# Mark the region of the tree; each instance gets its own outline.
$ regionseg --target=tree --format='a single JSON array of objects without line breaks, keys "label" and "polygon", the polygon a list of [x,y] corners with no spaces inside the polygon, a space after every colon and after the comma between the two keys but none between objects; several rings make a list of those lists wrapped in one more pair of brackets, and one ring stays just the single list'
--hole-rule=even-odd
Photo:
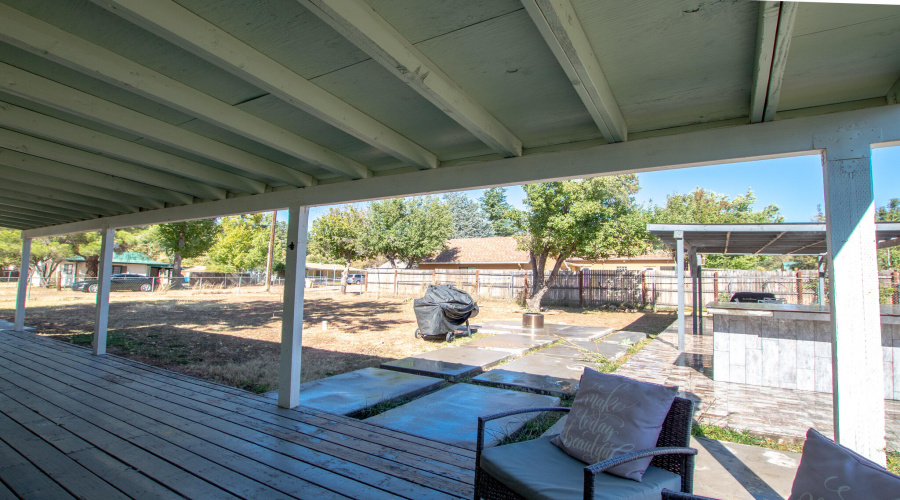
[{"label": "tree", "polygon": [[[651,223],[686,224],[690,223],[705,224],[740,223],[771,223],[784,222],[777,205],[771,204],[760,210],[752,210],[756,200],[751,188],[744,194],[731,199],[726,195],[719,194],[696,187],[691,193],[683,195],[676,194],[668,196],[665,207],[654,206],[652,210]],[[760,256],[744,255],[738,256],[706,255],[707,266],[720,268],[747,269],[771,267],[779,262],[770,256]]]},{"label": "tree", "polygon": [[501,187],[487,189],[479,200],[482,208],[491,224],[495,236],[510,236],[516,234],[515,210],[507,201],[505,188]]},{"label": "tree", "polygon": [[450,238],[481,238],[494,236],[494,232],[490,221],[477,202],[473,201],[463,194],[457,192],[444,195],[443,200],[447,205],[451,215],[451,220],[453,227],[453,232]]},{"label": "tree", "polygon": [[[896,198],[891,198],[887,205],[880,207],[876,210],[876,221],[891,221],[895,222],[900,221],[900,199]],[[878,261],[880,269],[894,269],[898,262],[900,262],[900,247],[892,247],[878,250]]]},{"label": "tree", "polygon": [[[43,238],[36,238],[32,240],[30,263],[40,277],[42,286],[50,286],[49,281],[59,265],[68,258],[74,255],[73,250],[71,245],[67,244],[64,237],[45,237]],[[29,269],[24,269],[19,271],[27,274]]]},{"label": "tree", "polygon": [[20,266],[22,242],[21,231],[17,230],[4,229],[0,228],[0,267],[6,268],[11,265]]},{"label": "tree", "polygon": [[424,258],[438,253],[445,247],[446,241],[453,232],[450,213],[446,205],[435,198],[428,197],[422,198],[390,199],[371,203],[369,210],[370,219],[364,238],[365,245],[375,254],[384,256],[396,268],[398,262],[403,262],[409,267],[414,267]]},{"label": "tree", "polygon": [[162,224],[155,226],[152,230],[152,237],[160,246],[167,256],[173,256],[173,276],[182,277],[182,259],[198,257],[210,249],[215,242],[219,231],[219,227],[214,219],[201,219],[197,220]]},{"label": "tree", "polygon": [[267,254],[269,234],[267,230],[268,226],[265,222],[263,213],[257,213],[226,217],[219,220],[220,234],[217,240],[208,251],[210,262],[215,269],[227,272],[236,272],[260,268],[265,265]]},{"label": "tree", "polygon": [[314,221],[310,239],[310,246],[314,248],[317,253],[321,253],[342,261],[344,268],[341,279],[341,294],[346,293],[347,281],[351,261],[368,257],[370,252],[363,240],[363,236],[367,223],[367,214],[353,206],[349,206],[345,208],[331,208],[328,214],[320,217]]},{"label": "tree", "polygon": [[[539,310],[542,298],[553,284],[564,261],[572,256],[591,258],[604,258],[614,255],[629,256],[643,252],[648,245],[643,215],[633,196],[640,189],[636,175],[625,175],[593,178],[577,181],[553,182],[525,185],[525,210],[521,211],[516,225],[524,234],[519,237],[520,247],[528,251],[532,269],[532,279],[526,306],[530,310]],[[546,269],[548,259],[555,259],[549,274]]]}]

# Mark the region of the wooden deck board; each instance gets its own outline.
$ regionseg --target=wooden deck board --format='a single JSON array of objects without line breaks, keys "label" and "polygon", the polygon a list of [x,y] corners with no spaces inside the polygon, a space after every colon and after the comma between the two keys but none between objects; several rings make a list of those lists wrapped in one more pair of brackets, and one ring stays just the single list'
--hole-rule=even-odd
[{"label": "wooden deck board", "polygon": [[[93,478],[81,481],[98,488],[109,488],[113,493],[102,497],[160,498],[182,495],[188,497],[341,498],[471,498],[474,462],[470,451],[316,410],[286,410],[245,391],[192,378],[114,356],[95,357],[83,348],[41,337],[0,331],[0,417],[31,437],[17,445],[35,456],[26,457],[0,440],[0,452],[9,456],[0,467],[0,500],[6,490],[27,498],[69,494],[65,481],[74,469]],[[56,459],[57,478],[36,466],[46,459]],[[14,469],[16,478],[29,477],[28,485],[6,479]]]}]

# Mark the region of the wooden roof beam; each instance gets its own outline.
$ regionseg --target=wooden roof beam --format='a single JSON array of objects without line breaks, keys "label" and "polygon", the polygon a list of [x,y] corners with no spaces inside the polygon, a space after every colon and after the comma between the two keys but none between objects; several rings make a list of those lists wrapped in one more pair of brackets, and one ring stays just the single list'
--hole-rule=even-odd
[{"label": "wooden roof beam", "polygon": [[[147,2],[143,0],[91,0],[95,3],[205,60],[210,62],[290,104],[406,163],[421,168],[436,168],[439,162],[436,155],[378,121],[193,13],[170,0]],[[342,173],[358,177],[368,176],[368,171],[347,165]]]},{"label": "wooden roof beam", "polygon": [[900,104],[900,78],[893,84],[893,85],[886,95],[886,98],[889,104]]},{"label": "wooden roof beam", "polygon": [[7,186],[10,181],[33,186],[32,193],[41,194],[46,189],[52,189],[58,192],[66,192],[73,196],[69,199],[84,198],[83,203],[94,203],[93,199],[108,200],[123,208],[127,207],[127,212],[135,212],[142,208],[163,208],[166,204],[157,200],[151,200],[126,194],[110,189],[98,187],[83,183],[60,179],[52,176],[0,165],[0,177]]},{"label": "wooden roof beam", "polygon": [[600,65],[574,10],[569,0],[522,0],[523,5],[559,62],[607,142],[621,142],[627,140],[627,125]]},{"label": "wooden roof beam", "polygon": [[522,156],[522,142],[481,105],[472,98],[434,63],[362,0],[297,0],[304,6],[454,120],[494,150],[505,157]]},{"label": "wooden roof beam", "polygon": [[38,221],[43,224],[55,224],[74,221],[81,218],[70,213],[69,215],[48,213],[40,211],[8,205],[0,202],[0,214],[6,217]]},{"label": "wooden roof beam", "polygon": [[235,147],[209,138],[69,87],[0,62],[0,90],[30,101],[46,105],[73,115],[119,129],[229,166],[233,168],[294,186],[306,186],[314,183],[311,176],[286,166],[255,155]]},{"label": "wooden roof beam", "polygon": [[93,207],[96,214],[109,214],[113,215],[139,212],[139,207],[133,205],[130,198],[128,203],[122,203],[118,201],[98,197],[88,193],[73,193],[67,190],[28,182],[23,182],[8,178],[4,178],[2,186],[6,189],[0,189],[6,196],[11,196],[8,191],[12,191],[16,194],[36,199],[47,198],[55,201],[69,204],[86,205]]},{"label": "wooden roof beam", "polygon": [[266,187],[265,183],[234,174],[226,171],[132,142],[105,134],[0,101],[0,126],[18,130],[27,134],[43,137],[52,141],[85,149],[102,155],[164,171],[185,179],[190,187],[206,186],[202,198],[221,199],[226,197],[221,188],[243,193],[264,193]]},{"label": "wooden roof beam", "polygon": [[99,217],[99,214],[76,210],[71,210],[39,203],[33,201],[7,197],[0,194],[0,205],[5,209],[9,209],[13,211],[18,210],[26,210],[36,212],[50,216],[55,215],[69,215],[73,218],[83,219]]},{"label": "wooden roof beam", "polygon": [[751,124],[774,120],[778,104],[798,6],[796,2],[778,2],[767,1],[759,3],[759,10],[755,60],[751,90],[750,115]]},{"label": "wooden roof beam", "polygon": [[764,245],[758,250],[754,252],[754,256],[759,254],[764,250],[777,241],[787,233],[785,232],[781,232]]},{"label": "wooden roof beam", "polygon": [[39,195],[6,188],[6,182],[0,188],[0,198],[7,200],[25,203],[20,206],[27,206],[35,209],[39,206],[51,209],[59,209],[71,213],[83,215],[86,218],[94,216],[112,215],[121,212],[95,206],[89,206],[85,200],[83,203],[72,202],[61,200],[56,197]]}]

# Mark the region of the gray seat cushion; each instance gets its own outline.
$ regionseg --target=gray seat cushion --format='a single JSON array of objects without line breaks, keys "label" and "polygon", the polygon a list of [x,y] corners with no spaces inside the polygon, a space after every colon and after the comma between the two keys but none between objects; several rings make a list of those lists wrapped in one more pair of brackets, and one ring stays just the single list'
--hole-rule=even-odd
[{"label": "gray seat cushion", "polygon": [[[583,498],[583,471],[585,464],[567,454],[551,443],[552,435],[528,441],[490,448],[481,453],[481,469],[517,493],[527,498],[554,500]],[[618,499],[627,500],[660,499],[662,488],[681,491],[681,477],[677,474],[651,466],[644,473],[642,483],[600,472],[596,478],[595,499]]]}]

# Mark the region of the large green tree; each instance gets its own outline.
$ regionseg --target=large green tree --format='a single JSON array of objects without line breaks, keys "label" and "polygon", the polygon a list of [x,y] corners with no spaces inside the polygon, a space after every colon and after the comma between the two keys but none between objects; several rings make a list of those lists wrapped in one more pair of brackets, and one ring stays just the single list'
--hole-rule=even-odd
[{"label": "large green tree", "polygon": [[7,268],[11,265],[18,267],[20,264],[22,243],[21,232],[18,230],[4,229],[0,228],[0,267]]},{"label": "large green tree", "polygon": [[263,268],[266,262],[269,237],[268,225],[265,220],[265,214],[260,213],[226,217],[219,220],[220,235],[208,252],[210,263],[214,269],[225,272],[237,272]]},{"label": "large green tree", "polygon": [[310,237],[310,245],[314,252],[330,256],[335,259],[339,259],[344,266],[341,278],[341,293],[346,293],[347,281],[351,261],[367,258],[371,252],[362,239],[368,223],[367,213],[352,206],[343,208],[331,208],[327,214],[320,217],[314,221]]},{"label": "large green tree", "polygon": [[[892,198],[885,206],[879,207],[876,211],[876,221],[885,222],[900,222],[900,199],[896,198]],[[878,250],[878,263],[880,269],[895,269],[900,261],[900,247],[893,247]]]},{"label": "large green tree", "polygon": [[[525,306],[530,310],[539,310],[542,299],[554,282],[564,261],[570,257],[605,258],[612,255],[631,256],[642,252],[649,246],[641,207],[634,201],[634,195],[640,189],[636,175],[624,175],[593,178],[575,181],[553,182],[525,185],[525,209],[519,213],[517,224],[523,234],[519,238],[521,247],[528,251],[532,269],[532,280]],[[547,261],[553,260],[548,273]]]},{"label": "large green tree", "polygon": [[210,249],[215,242],[219,232],[219,226],[213,218],[163,224],[152,227],[152,238],[161,248],[167,256],[171,256],[173,260],[173,276],[182,276],[182,259],[187,258],[193,258],[198,257]]},{"label": "large green tree", "polygon": [[[747,193],[733,198],[697,187],[692,192],[684,195],[675,194],[667,197],[666,206],[653,206],[650,222],[672,224],[778,223],[783,221],[778,206],[771,204],[760,210],[754,210],[753,206],[756,201],[752,189],[748,189]],[[706,266],[717,268],[746,269],[766,268],[781,264],[770,256],[746,256],[706,255]]]},{"label": "large green tree", "polygon": [[494,236],[494,232],[490,221],[479,204],[472,200],[462,193],[456,192],[444,195],[443,200],[447,205],[451,215],[451,220],[453,227],[453,231],[451,238],[457,239],[474,238],[481,238]]},{"label": "large green tree", "polygon": [[364,238],[365,243],[372,252],[385,258],[396,268],[399,262],[405,263],[408,267],[415,267],[422,259],[434,255],[442,250],[453,230],[450,213],[446,205],[436,198],[425,197],[423,198],[399,198],[373,202],[369,208],[369,223]]},{"label": "large green tree", "polygon": [[491,224],[495,236],[509,236],[514,235],[517,231],[515,210],[507,201],[505,188],[501,187],[487,189],[483,194],[479,200],[482,208]]}]

